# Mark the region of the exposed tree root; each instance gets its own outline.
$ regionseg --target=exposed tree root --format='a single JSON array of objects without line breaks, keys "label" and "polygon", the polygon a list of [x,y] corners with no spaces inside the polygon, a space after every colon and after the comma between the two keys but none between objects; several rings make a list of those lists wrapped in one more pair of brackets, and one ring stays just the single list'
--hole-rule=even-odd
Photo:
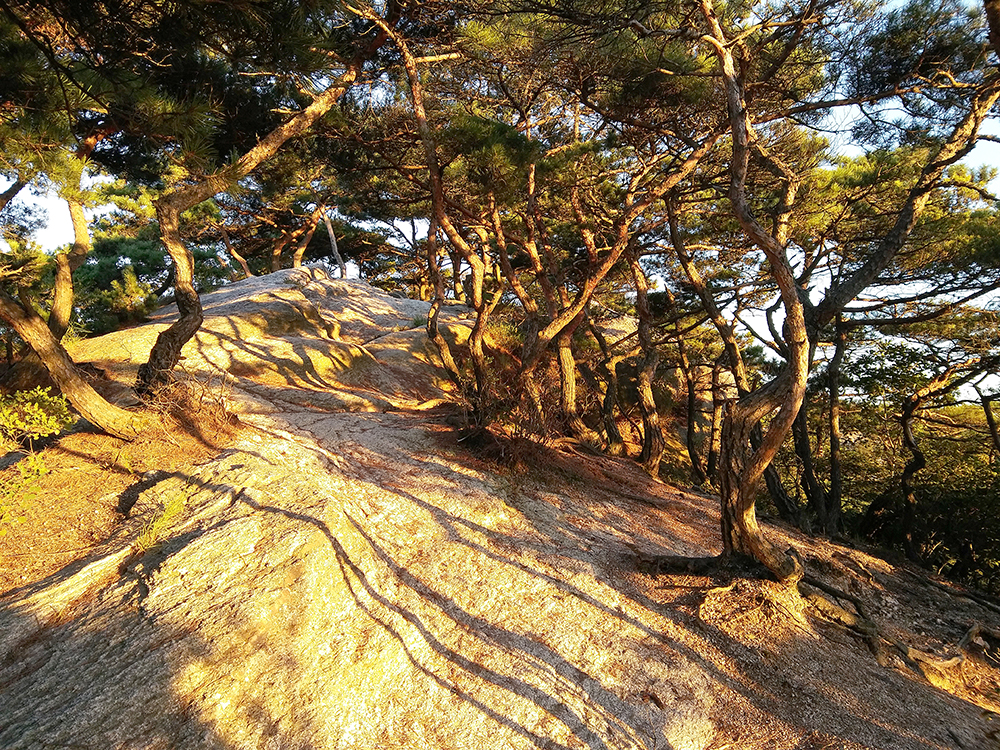
[{"label": "exposed tree root", "polygon": [[[881,647],[879,631],[874,621],[868,616],[860,599],[836,588],[812,576],[805,576],[799,583],[799,592],[810,605],[813,611],[826,620],[844,628],[864,641],[880,664],[886,663]],[[836,600],[849,601],[855,611],[853,612],[842,606]]]},{"label": "exposed tree root", "polygon": [[[997,651],[996,659],[1000,664],[1000,632],[989,630],[978,624],[974,625],[956,645],[959,655],[945,658],[915,648],[887,634],[879,627],[861,599],[814,576],[806,575],[798,582],[797,592],[808,604],[808,611],[815,617],[863,641],[881,666],[891,666],[893,653],[914,673],[936,686],[952,692],[964,686],[962,667],[968,656],[978,649],[988,656]],[[712,577],[722,576],[730,580],[740,577],[763,577],[767,570],[753,559],[733,556],[699,557],[673,556],[647,556],[636,550],[636,567],[640,572],[654,576],[674,574],[698,575]],[[731,589],[733,582],[706,590],[706,596]],[[999,645],[991,650],[990,641]]]},{"label": "exposed tree root", "polygon": [[[890,647],[911,670],[935,686],[952,691],[964,683],[961,668],[967,657],[965,653],[971,643],[983,633],[981,626],[974,626],[957,645],[960,652],[956,657],[944,658],[919,650],[885,634],[867,613],[862,600],[816,578],[807,576],[801,582],[799,588],[801,594],[810,604],[814,614],[845,629],[864,640],[880,665],[888,667],[891,663],[885,648]],[[853,612],[818,592],[822,592],[835,599],[849,602],[856,611]]]},{"label": "exposed tree root", "polygon": [[938,582],[907,569],[902,569],[911,576],[932,587],[944,592],[953,597],[962,598],[972,601],[979,605],[996,613],[1000,613],[1000,603],[993,597],[964,589],[955,584],[950,585]]}]

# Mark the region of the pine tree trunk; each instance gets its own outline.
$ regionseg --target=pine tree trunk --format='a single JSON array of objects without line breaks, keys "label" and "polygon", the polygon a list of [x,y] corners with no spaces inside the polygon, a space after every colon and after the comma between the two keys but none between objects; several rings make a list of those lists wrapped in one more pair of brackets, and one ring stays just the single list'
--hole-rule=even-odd
[{"label": "pine tree trunk", "polygon": [[27,183],[19,179],[18,179],[2,193],[0,193],[0,212],[15,198],[26,185]]},{"label": "pine tree trunk", "polygon": [[[181,348],[197,331],[203,319],[201,303],[194,286],[194,263],[192,254],[183,243],[179,227],[181,213],[236,183],[277,152],[286,141],[304,133],[335,104],[356,79],[361,63],[356,62],[305,108],[270,132],[234,164],[194,184],[185,184],[162,196],[155,203],[160,224],[161,238],[174,263],[175,279],[175,297],[181,318],[159,335],[146,363],[139,368],[136,390],[143,395],[166,382],[180,357]],[[380,34],[369,46],[370,52],[385,40]]]},{"label": "pine tree trunk", "polygon": [[197,332],[203,320],[203,313],[200,299],[194,287],[194,258],[181,239],[179,224],[180,214],[186,208],[187,198],[182,192],[162,196],[155,204],[162,240],[174,262],[175,280],[174,284],[175,298],[179,313],[179,319],[167,329],[159,334],[147,362],[140,367],[138,372],[137,389],[140,395],[145,395],[166,384],[181,355],[181,349]]},{"label": "pine tree trunk", "polygon": [[48,322],[49,329],[56,338],[61,340],[69,328],[72,318],[74,302],[74,288],[72,274],[82,265],[92,248],[88,224],[82,205],[77,199],[66,199],[74,232],[74,241],[69,253],[58,253],[55,258],[56,264],[53,299]]},{"label": "pine tree trunk", "polygon": [[686,440],[686,446],[693,471],[695,484],[700,485],[704,484],[708,478],[697,449],[696,431],[697,399],[697,383],[688,363],[682,361],[682,368],[686,367],[685,376],[687,395]]},{"label": "pine tree trunk", "polygon": [[[330,240],[331,252],[340,271],[340,279],[346,279],[347,270],[346,265],[339,252],[337,240],[335,232],[328,214],[324,213],[323,218],[328,234]],[[436,258],[435,260],[435,268],[436,266]]]},{"label": "pine tree trunk", "polygon": [[452,265],[452,275],[451,279],[454,298],[457,302],[468,304],[468,300],[465,288],[462,278],[461,270],[462,256],[457,252],[450,252],[449,255]]},{"label": "pine tree trunk", "polygon": [[905,553],[910,561],[920,562],[914,537],[916,513],[916,497],[912,482],[914,476],[926,466],[926,459],[917,442],[912,430],[912,422],[914,414],[921,404],[922,399],[919,393],[910,396],[904,400],[900,420],[903,430],[903,444],[911,452],[911,458],[904,467],[900,480],[903,499],[901,526]]},{"label": "pine tree trunk", "polygon": [[749,411],[738,401],[728,403],[724,413],[720,454],[719,479],[721,502],[721,526],[724,556],[743,555],[753,557],[765,565],[782,582],[793,584],[801,578],[804,572],[802,561],[794,549],[781,550],[765,538],[756,520],[755,501],[759,479],[763,472],[759,467],[761,458],[759,450],[751,452],[749,435],[759,421],[756,410]]},{"label": "pine tree trunk", "polygon": [[827,510],[827,495],[826,490],[816,475],[813,459],[811,441],[809,435],[806,409],[802,408],[793,423],[792,430],[794,449],[801,463],[802,473],[802,487],[809,505],[816,517],[820,527],[825,529],[828,525]]},{"label": "pine tree trunk", "polygon": [[97,428],[114,436],[126,439],[132,438],[148,425],[148,420],[145,416],[124,410],[109,403],[94,390],[83,378],[65,349],[38,315],[0,290],[0,317],[15,330],[36,354],[59,389],[78,413]]},{"label": "pine tree trunk", "polygon": [[625,452],[624,441],[616,421],[615,412],[617,404],[618,379],[614,363],[608,369],[607,389],[602,400],[602,418],[607,437],[606,454],[613,456],[622,456]]},{"label": "pine tree trunk", "polygon": [[476,312],[476,318],[469,340],[469,352],[476,384],[474,410],[478,424],[487,424],[493,419],[492,404],[493,400],[484,346],[485,331],[490,316],[501,294],[498,289],[491,304],[486,301],[484,290],[484,267],[480,264],[475,264],[469,276],[471,302]]},{"label": "pine tree trunk", "polygon": [[640,410],[643,424],[643,444],[641,458],[644,470],[653,477],[658,476],[660,463],[665,449],[665,443],[661,424],[652,389],[652,384],[659,361],[659,352],[652,347],[646,354],[642,362],[637,383]]},{"label": "pine tree trunk", "polygon": [[716,483],[718,472],[718,454],[721,431],[723,407],[725,400],[720,379],[721,366],[717,363],[713,368],[712,375],[712,412],[706,473],[711,482]]},{"label": "pine tree trunk", "polygon": [[838,325],[836,329],[835,351],[828,368],[829,414],[830,486],[827,501],[826,524],[824,530],[827,535],[837,534],[840,529],[842,514],[842,496],[843,488],[841,454],[840,401],[840,371],[846,347],[846,332]]},{"label": "pine tree trunk", "polygon": [[273,273],[281,270],[282,263],[281,258],[283,252],[291,240],[291,236],[285,232],[275,243],[271,249],[270,268],[270,272]]},{"label": "pine tree trunk", "polygon": [[631,252],[629,260],[636,292],[635,308],[638,321],[638,338],[643,357],[637,381],[640,408],[643,424],[643,445],[641,459],[645,471],[654,477],[658,476],[659,468],[665,448],[665,442],[652,387],[659,361],[659,353],[652,340],[652,316],[648,301],[648,281],[636,255]]},{"label": "pine tree trunk", "polygon": [[992,402],[997,399],[995,395],[987,397],[980,392],[979,394],[991,439],[995,456],[1000,456],[1000,431],[994,414],[992,408]]},{"label": "pine tree trunk", "polygon": [[300,268],[307,248],[315,233],[319,222],[325,211],[325,206],[318,206],[310,216],[307,221],[305,232],[299,237],[293,255],[293,268]]},{"label": "pine tree trunk", "polygon": [[571,433],[575,438],[588,445],[599,446],[601,442],[597,433],[590,429],[583,421],[579,414],[577,407],[577,393],[576,362],[572,349],[572,338],[582,318],[582,314],[573,323],[557,336],[557,352],[560,377],[560,396],[562,412]]},{"label": "pine tree trunk", "polygon": [[[432,283],[435,296],[429,312],[426,329],[428,337],[437,349],[443,365],[451,381],[457,388],[461,388],[461,378],[459,370],[447,341],[439,329],[439,313],[444,301],[444,287],[438,259],[437,230],[436,222],[432,219],[430,224],[426,246],[426,257],[428,273]],[[331,238],[333,236],[332,229],[327,223]],[[341,264],[343,278],[344,268]],[[342,264],[337,254],[338,261]]]},{"label": "pine tree trunk", "polygon": [[988,26],[990,43],[993,48],[995,54],[1000,58],[1000,0],[984,0],[984,8]]},{"label": "pine tree trunk", "polygon": [[[769,166],[781,176],[781,213],[776,216],[776,231],[772,235],[759,224],[750,205],[746,189],[752,128],[744,95],[742,75],[733,54],[734,47],[727,38],[710,0],[701,0],[702,15],[710,33],[702,38],[714,47],[726,93],[726,106],[732,142],[732,154],[728,195],[733,212],[741,228],[766,257],[770,274],[778,289],[785,315],[783,335],[786,361],[782,370],[774,380],[730,405],[724,418],[721,457],[722,533],[725,553],[752,554],[781,581],[792,584],[803,576],[803,563],[793,548],[783,553],[765,539],[756,521],[755,499],[759,481],[788,434],[804,399],[810,364],[810,350],[803,305],[795,273],[786,254],[788,219],[794,203],[799,180],[797,176],[778,160],[770,159]],[[750,438],[752,429],[769,415],[773,415],[757,447],[750,453]]]},{"label": "pine tree trunk", "polygon": [[589,328],[597,341],[603,357],[602,367],[606,385],[602,403],[602,420],[607,440],[606,453],[613,456],[620,456],[625,453],[624,442],[615,418],[615,413],[618,402],[618,394],[619,384],[617,372],[617,359],[611,356],[606,340],[599,327],[592,322],[588,321]]},{"label": "pine tree trunk", "polygon": [[254,275],[249,267],[245,257],[240,254],[232,244],[227,231],[224,225],[220,224],[219,227],[221,235],[228,252],[239,264],[244,274],[244,278],[252,278]]}]

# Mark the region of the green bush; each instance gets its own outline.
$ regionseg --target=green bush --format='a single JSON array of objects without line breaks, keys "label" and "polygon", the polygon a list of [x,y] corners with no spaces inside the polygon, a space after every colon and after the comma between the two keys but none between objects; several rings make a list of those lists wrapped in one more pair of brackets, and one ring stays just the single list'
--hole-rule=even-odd
[{"label": "green bush", "polygon": [[489,319],[486,328],[486,337],[490,346],[505,352],[519,355],[524,344],[524,337],[516,322],[510,319],[497,316]]},{"label": "green bush", "polygon": [[60,395],[52,395],[48,390],[38,387],[29,391],[17,391],[12,396],[0,397],[0,447],[9,451],[27,443],[28,448],[32,449],[32,441],[57,433],[73,422],[66,399]]},{"label": "green bush", "polygon": [[8,397],[0,397],[0,449],[7,451],[14,450],[26,443],[30,452],[15,465],[17,473],[0,480],[0,536],[6,535],[10,526],[22,520],[22,510],[36,496],[38,480],[48,472],[42,457],[32,451],[32,441],[59,432],[73,421],[66,400],[60,395],[51,395],[47,389],[39,387],[29,391],[19,391]]},{"label": "green bush", "polygon": [[100,335],[143,322],[156,307],[158,300],[147,283],[139,281],[133,269],[127,265],[121,272],[122,276],[121,280],[115,279],[110,282],[110,288],[97,291],[86,297],[81,297],[81,313],[82,323],[90,335]]},{"label": "green bush", "polygon": [[38,493],[38,480],[47,473],[48,469],[40,455],[31,453],[16,464],[18,474],[12,478],[0,480],[0,537],[4,536],[9,530],[12,525],[18,523],[23,519],[22,510]]}]

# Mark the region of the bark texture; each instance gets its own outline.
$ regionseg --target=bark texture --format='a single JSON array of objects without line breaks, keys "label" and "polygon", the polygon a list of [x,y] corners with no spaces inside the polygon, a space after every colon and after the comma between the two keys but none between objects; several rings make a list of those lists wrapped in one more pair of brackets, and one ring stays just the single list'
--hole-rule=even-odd
[{"label": "bark texture", "polygon": [[28,345],[37,355],[57,387],[79,414],[96,427],[114,436],[126,439],[134,437],[148,425],[148,417],[124,410],[109,403],[94,390],[84,379],[63,346],[50,330],[40,316],[0,289],[0,316]]},{"label": "bark texture", "polygon": [[183,345],[192,338],[200,326],[203,318],[200,300],[194,286],[194,257],[183,241],[180,232],[180,219],[182,212],[229,188],[274,154],[287,141],[304,133],[331,108],[356,80],[361,66],[355,62],[308,106],[271,132],[232,166],[193,184],[183,185],[167,193],[156,201],[156,209],[163,243],[173,261],[175,273],[175,295],[180,313],[180,319],[159,336],[150,353],[148,361],[139,368],[136,389],[141,394],[147,394],[168,381],[171,372],[179,360]]},{"label": "bark texture", "polygon": [[55,257],[56,267],[53,298],[48,323],[49,329],[56,338],[61,340],[69,328],[71,322],[75,297],[72,274],[81,266],[92,249],[92,244],[87,220],[82,205],[78,200],[71,198],[66,201],[70,215],[74,233],[74,241],[68,253],[58,253]]},{"label": "bark texture", "polygon": [[340,278],[346,279],[347,272],[346,265],[343,259],[340,255],[336,236],[332,223],[328,214],[324,212],[323,218],[330,242],[332,255],[340,271]]}]

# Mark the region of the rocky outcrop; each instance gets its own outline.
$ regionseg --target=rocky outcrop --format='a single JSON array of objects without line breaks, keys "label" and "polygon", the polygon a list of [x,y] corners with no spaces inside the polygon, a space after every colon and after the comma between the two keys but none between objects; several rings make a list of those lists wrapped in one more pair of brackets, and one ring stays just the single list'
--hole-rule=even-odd
[{"label": "rocky outcrop", "polygon": [[[185,352],[184,368],[192,377],[215,377],[246,426],[234,446],[210,462],[173,476],[151,476],[121,529],[91,556],[0,601],[0,748],[310,748],[657,748],[687,750],[729,747],[984,747],[990,727],[978,707],[875,663],[863,644],[829,641],[775,585],[753,578],[724,585],[691,576],[662,578],[637,569],[636,561],[650,554],[711,554],[717,532],[713,501],[653,482],[628,462],[521,444],[524,469],[498,468],[475,457],[445,424],[449,384],[412,323],[424,304],[390,298],[355,282],[332,282],[315,273],[285,272],[206,295],[206,326]],[[96,341],[86,359],[126,380],[163,322]],[[870,575],[889,576],[890,566],[866,556],[863,568]],[[456,343],[468,326],[454,313],[447,322]],[[822,552],[798,538],[799,549]]]}]

